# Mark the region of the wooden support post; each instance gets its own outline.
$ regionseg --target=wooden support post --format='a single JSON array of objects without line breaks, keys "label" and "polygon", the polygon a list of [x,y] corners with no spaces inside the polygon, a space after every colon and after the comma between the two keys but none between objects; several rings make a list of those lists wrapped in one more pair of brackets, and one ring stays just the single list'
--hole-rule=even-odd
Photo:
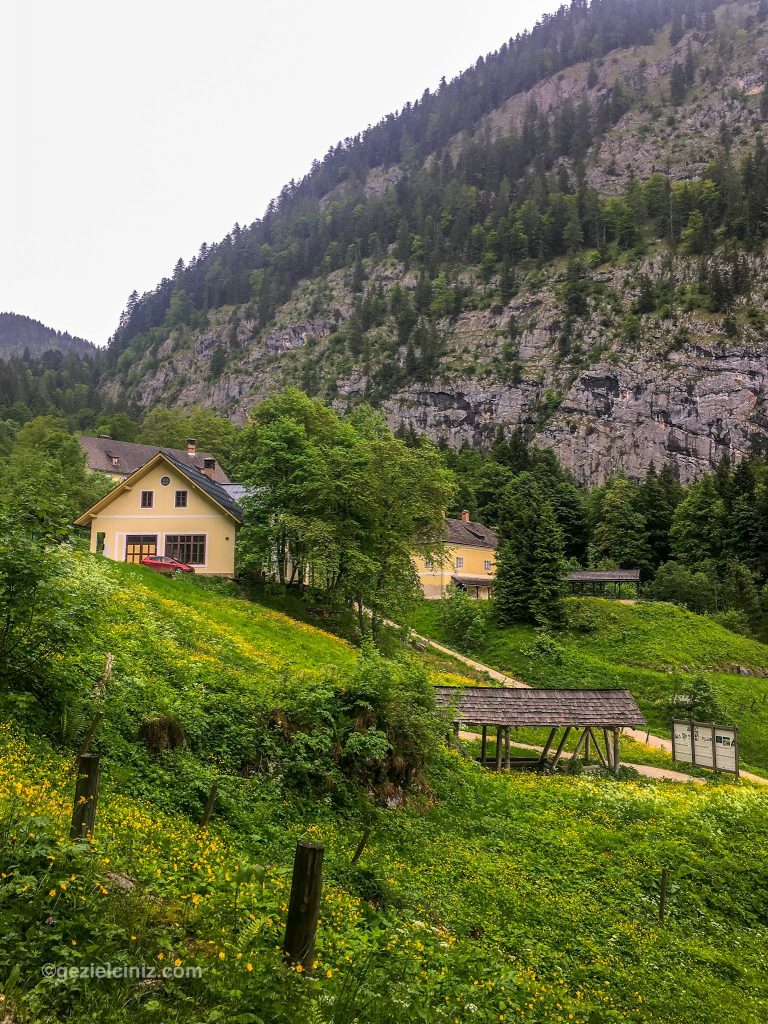
[{"label": "wooden support post", "polygon": [[486,764],[487,748],[487,725],[483,725],[482,728],[481,753],[481,763],[484,768]]},{"label": "wooden support post", "polygon": [[661,926],[664,926],[668,884],[668,871],[666,867],[663,867],[661,875],[659,897],[659,922]]},{"label": "wooden support post", "polygon": [[74,840],[87,840],[92,836],[94,829],[100,776],[99,763],[100,759],[98,755],[92,754],[83,754],[78,758],[76,783],[71,826],[70,838]]},{"label": "wooden support post", "polygon": [[199,825],[201,829],[207,826],[213,811],[217,795],[218,788],[216,783],[213,783],[211,787]]},{"label": "wooden support post", "polygon": [[293,963],[301,964],[304,970],[310,970],[314,959],[316,934],[318,922],[322,885],[322,866],[325,847],[321,844],[299,841],[296,847],[284,944],[284,952]]},{"label": "wooden support post", "polygon": [[504,765],[506,771],[510,771],[510,757],[511,735],[511,727],[506,725],[505,732],[505,742]]},{"label": "wooden support post", "polygon": [[562,737],[559,743],[552,762],[551,768],[554,770],[558,764],[566,742],[571,730],[570,726],[566,727]]},{"label": "wooden support post", "polygon": [[590,745],[591,739],[591,734],[589,728],[585,728],[584,732],[585,742],[585,754],[584,758],[585,762],[589,762],[591,759]]},{"label": "wooden support post", "polygon": [[615,775],[618,776],[621,764],[620,755],[620,740],[621,730],[617,727],[613,727],[613,770]]},{"label": "wooden support post", "polygon": [[502,758],[502,746],[501,742],[502,734],[502,727],[497,725],[496,734],[495,761],[495,768],[497,772],[501,770]]},{"label": "wooden support post", "polygon": [[613,763],[612,748],[608,730],[605,726],[602,730],[605,744],[607,767],[612,769],[614,767]]},{"label": "wooden support post", "polygon": [[351,861],[351,865],[355,865],[359,859],[363,852],[371,833],[371,827],[365,829],[353,855]]},{"label": "wooden support post", "polygon": [[540,756],[539,761],[540,766],[544,766],[548,754],[557,732],[557,728],[555,726],[550,732]]},{"label": "wooden support post", "polygon": [[577,742],[573,752],[571,756],[571,761],[575,760],[578,756],[580,752],[581,748],[585,741],[585,739],[588,739],[587,735],[587,731],[588,730],[584,729],[581,734]]},{"label": "wooden support post", "polygon": [[595,748],[600,762],[605,769],[609,767],[605,757],[604,757],[598,741],[596,736],[591,727],[589,727],[589,733],[594,743]]}]

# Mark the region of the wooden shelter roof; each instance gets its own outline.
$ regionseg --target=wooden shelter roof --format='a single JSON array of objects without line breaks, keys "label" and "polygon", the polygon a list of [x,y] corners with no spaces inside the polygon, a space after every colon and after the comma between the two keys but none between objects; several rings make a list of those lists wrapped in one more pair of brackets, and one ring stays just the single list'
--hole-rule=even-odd
[{"label": "wooden shelter roof", "polygon": [[584,727],[588,726],[603,727],[645,725],[645,719],[630,692],[622,689],[546,689],[437,686],[435,690],[438,707],[454,708],[454,722],[484,725],[547,727],[551,728],[563,726]]},{"label": "wooden shelter roof", "polygon": [[484,576],[477,576],[457,574],[453,574],[451,578],[454,583],[474,587],[492,587],[494,583],[494,578],[488,575]]},{"label": "wooden shelter roof", "polygon": [[640,581],[640,569],[630,569],[628,570],[590,571],[579,571],[571,572],[567,577],[567,581],[571,583],[594,582],[600,582],[619,583],[623,582],[636,583]]}]

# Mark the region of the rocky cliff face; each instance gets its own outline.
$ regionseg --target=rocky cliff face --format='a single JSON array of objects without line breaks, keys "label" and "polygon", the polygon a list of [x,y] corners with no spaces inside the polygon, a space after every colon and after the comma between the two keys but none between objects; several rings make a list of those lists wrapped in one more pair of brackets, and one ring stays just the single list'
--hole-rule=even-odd
[{"label": "rocky cliff face", "polygon": [[[632,340],[622,334],[622,323],[636,296],[635,282],[641,274],[658,274],[660,256],[652,256],[629,272],[607,267],[595,275],[601,289],[586,315],[576,320],[576,338],[567,356],[560,353],[562,270],[532,275],[506,307],[468,311],[441,322],[441,354],[437,371],[427,379],[404,381],[383,394],[374,383],[384,368],[403,370],[407,351],[397,343],[392,324],[376,329],[373,350],[365,361],[336,350],[336,331],[347,322],[353,305],[346,273],[339,272],[322,281],[325,307],[317,313],[317,289],[309,285],[283,309],[274,329],[253,338],[253,325],[236,306],[215,311],[205,332],[172,332],[155,355],[156,366],[142,374],[134,389],[143,406],[162,401],[209,407],[242,423],[257,401],[289,384],[320,391],[341,409],[365,400],[382,406],[393,428],[402,423],[452,446],[488,446],[498,425],[523,427],[536,444],[553,449],[579,480],[595,485],[621,469],[630,477],[641,478],[652,460],[659,466],[668,460],[686,482],[712,467],[726,452],[736,460],[755,443],[768,445],[768,338],[763,327],[740,326],[737,338],[725,335],[721,318],[699,312],[643,316]],[[764,305],[768,275],[761,258],[752,258],[753,292],[739,301],[744,309]],[[413,288],[414,278],[392,262],[377,270],[371,284],[399,282]],[[695,262],[678,256],[671,270],[681,282],[696,274]],[[225,353],[226,367],[216,379],[209,377],[210,360],[217,349]],[[509,340],[510,318],[520,327],[516,338]],[[481,305],[484,286],[474,279]]]},{"label": "rocky cliff face", "polygon": [[[469,296],[460,315],[437,321],[438,356],[415,370],[390,315],[351,341],[344,331],[355,309],[349,270],[302,283],[266,331],[257,331],[250,305],[214,309],[205,328],[175,328],[127,373],[127,394],[144,407],[160,402],[207,406],[242,423],[257,400],[289,384],[323,395],[341,409],[365,400],[384,408],[392,425],[406,424],[452,446],[489,444],[497,426],[522,426],[535,443],[552,449],[582,482],[596,484],[622,469],[629,477],[642,477],[649,463],[671,462],[684,482],[695,478],[727,453],[736,460],[754,444],[768,446],[766,379],[768,270],[762,256],[750,256],[750,292],[740,296],[729,325],[724,316],[679,305],[636,317],[633,311],[640,278],[668,279],[674,288],[694,284],[698,271],[696,259],[669,255],[662,245],[642,258],[590,265],[588,306],[575,317],[564,315],[564,265],[533,269],[517,282],[517,294],[502,306],[497,281],[468,266],[456,275]],[[641,77],[654,101],[630,111],[589,151],[582,170],[586,181],[604,194],[618,194],[635,175],[642,180],[660,169],[679,180],[701,176],[726,134],[736,163],[761,129],[752,98],[766,87],[767,33],[750,34],[756,4],[735,2],[718,11],[718,51],[704,53],[704,35],[690,30],[672,47],[665,32],[651,45],[609,54],[596,66],[578,65],[509,100],[480,124],[477,130],[500,134],[521,123],[532,102],[552,119],[561,103],[588,95],[593,102],[618,81]],[[386,303],[396,284],[413,293],[418,278],[396,261],[393,250],[366,264],[365,291],[376,288]],[[668,103],[671,66],[688,59],[700,66],[696,89],[684,108]],[[398,188],[404,171],[391,167],[369,172],[364,194],[384,196]],[[329,211],[346,186],[340,186],[320,202]],[[448,148],[456,156],[466,141],[458,135]],[[108,385],[117,396],[126,380]],[[566,160],[570,175],[581,173]]]}]

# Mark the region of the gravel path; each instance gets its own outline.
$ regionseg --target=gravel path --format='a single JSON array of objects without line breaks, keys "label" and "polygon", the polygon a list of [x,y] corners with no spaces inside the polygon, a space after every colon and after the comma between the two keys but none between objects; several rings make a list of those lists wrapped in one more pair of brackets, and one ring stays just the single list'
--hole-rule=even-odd
[{"label": "gravel path", "polygon": [[[704,784],[705,780],[701,778],[688,775],[674,770],[622,761],[624,765],[637,771],[640,775],[656,779],[663,779],[671,781],[698,784]],[[516,748],[540,752],[544,748],[540,746],[511,741],[511,746]],[[459,735],[461,739],[468,741],[479,739],[477,734],[461,731]],[[571,758],[571,753],[566,751],[561,756],[563,760]]]},{"label": "gravel path", "polygon": [[[516,688],[530,688],[528,685],[517,679],[500,672],[444,646],[425,636],[413,633],[413,637],[430,647],[478,671],[486,673],[489,677],[500,682],[505,686]],[[624,762],[640,774],[647,777],[702,784],[705,780],[675,770],[646,765],[641,765]],[[672,745],[670,740],[631,728],[623,728],[622,735],[642,744],[671,753]],[[768,779],[746,771],[740,771],[740,778],[764,786],[768,786]],[[520,743],[513,743],[517,747],[539,751],[543,748]],[[466,737],[477,738],[472,734],[460,734]]]}]

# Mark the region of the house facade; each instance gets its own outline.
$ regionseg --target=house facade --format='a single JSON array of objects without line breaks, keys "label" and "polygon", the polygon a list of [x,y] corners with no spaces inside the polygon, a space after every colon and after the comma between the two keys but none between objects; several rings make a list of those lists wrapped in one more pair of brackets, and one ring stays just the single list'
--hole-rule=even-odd
[{"label": "house facade", "polygon": [[113,560],[138,563],[144,556],[154,554],[169,555],[194,567],[197,573],[233,577],[235,572],[235,547],[237,532],[242,521],[242,510],[226,488],[214,479],[214,459],[208,458],[201,471],[179,460],[166,449],[155,453],[146,463],[117,484],[107,495],[75,521],[77,525],[91,527],[90,550]]},{"label": "house facade", "polygon": [[213,461],[213,471],[212,478],[219,484],[230,484],[229,478],[211,454],[207,452],[198,452],[196,440],[189,438],[185,449],[176,449],[116,440],[106,435],[93,436],[80,435],[78,441],[85,454],[87,467],[92,471],[104,473],[116,482],[121,482],[145,465],[154,456],[160,451],[166,452],[182,464],[200,472],[204,471],[206,465]]},{"label": "house facade", "polygon": [[497,537],[489,528],[471,521],[468,512],[464,510],[461,519],[447,518],[445,532],[445,553],[440,561],[429,562],[417,555],[414,559],[424,595],[428,599],[440,599],[451,586],[464,590],[472,597],[479,599],[487,599],[491,596],[496,563]]}]

